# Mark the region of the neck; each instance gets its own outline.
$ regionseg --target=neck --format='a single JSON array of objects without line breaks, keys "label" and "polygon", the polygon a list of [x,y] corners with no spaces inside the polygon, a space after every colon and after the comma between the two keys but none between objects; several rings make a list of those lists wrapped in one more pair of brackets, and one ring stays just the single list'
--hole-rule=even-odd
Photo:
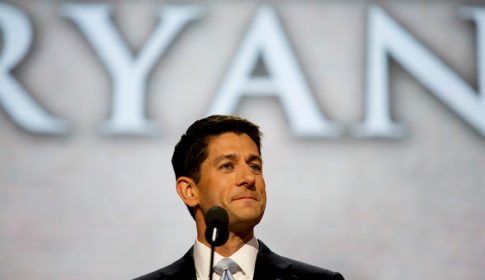
[{"label": "neck", "polygon": [[[227,241],[224,245],[216,247],[215,250],[216,252],[224,257],[228,257],[232,255],[237,251],[245,244],[251,240],[254,236],[254,232],[253,227],[244,231],[238,231],[237,233],[230,230],[229,232],[229,236]],[[206,228],[205,223],[199,224],[201,223],[196,223],[197,227],[197,240],[210,248],[211,246],[205,237],[205,232]]]}]

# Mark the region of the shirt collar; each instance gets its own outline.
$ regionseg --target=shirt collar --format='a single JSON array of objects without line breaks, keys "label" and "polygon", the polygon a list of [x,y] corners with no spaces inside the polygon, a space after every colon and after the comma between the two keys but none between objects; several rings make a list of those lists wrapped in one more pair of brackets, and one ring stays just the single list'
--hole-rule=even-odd
[{"label": "shirt collar", "polygon": [[[259,245],[256,238],[254,237],[246,243],[237,251],[229,257],[239,265],[243,272],[245,274],[250,278],[248,279],[253,279],[255,268],[256,259],[258,252]],[[210,248],[196,239],[194,246],[194,253],[193,253],[196,272],[199,278],[205,279],[209,276],[210,256]],[[224,257],[216,252],[214,254],[214,266]]]}]

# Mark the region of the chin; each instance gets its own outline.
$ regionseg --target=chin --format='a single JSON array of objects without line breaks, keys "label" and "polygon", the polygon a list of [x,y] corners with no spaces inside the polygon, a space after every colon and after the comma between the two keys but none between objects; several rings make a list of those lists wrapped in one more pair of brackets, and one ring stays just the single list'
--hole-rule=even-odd
[{"label": "chin", "polygon": [[249,234],[253,233],[253,229],[257,224],[257,222],[252,221],[254,222],[241,222],[229,225],[229,231],[241,237],[250,236],[247,234]]},{"label": "chin", "polygon": [[236,214],[238,215],[234,215],[230,217],[230,223],[235,230],[238,231],[251,229],[255,227],[260,222],[262,218],[262,214],[258,213],[258,214],[254,213],[245,215],[241,215],[241,213]]}]

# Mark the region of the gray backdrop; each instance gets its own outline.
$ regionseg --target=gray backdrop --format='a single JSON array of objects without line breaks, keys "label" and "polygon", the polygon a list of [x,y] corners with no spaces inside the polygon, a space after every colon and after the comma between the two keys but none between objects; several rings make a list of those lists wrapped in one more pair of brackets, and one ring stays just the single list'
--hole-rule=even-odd
[{"label": "gray backdrop", "polygon": [[[100,125],[110,117],[113,82],[89,43],[73,22],[61,16],[64,1],[2,1],[24,13],[32,23],[33,41],[29,52],[12,73],[34,99],[51,114],[70,123],[70,131],[60,135],[46,135],[29,132],[15,124],[2,104],[0,118],[0,279],[130,279],[168,264],[182,256],[195,239],[194,223],[176,193],[170,159],[175,144],[188,125],[206,114],[260,3],[255,1],[237,1],[169,2],[173,4],[197,4],[205,9],[204,15],[183,30],[154,67],[147,81],[147,117],[159,128],[156,136],[108,135],[100,130]],[[277,98],[243,98],[234,112],[259,124],[264,132],[263,151],[268,197],[267,211],[256,231],[257,236],[279,254],[341,272],[349,280],[459,279],[480,280],[485,278],[485,174],[485,141],[480,132],[451,110],[402,67],[391,60],[389,71],[389,84],[393,119],[407,126],[407,134],[399,138],[357,138],[347,134],[334,138],[296,136],[289,127],[289,118]],[[365,112],[367,18],[371,3],[363,1],[271,1],[318,106],[328,119],[347,127],[362,122]],[[477,31],[475,23],[458,17],[462,4],[478,4],[482,1],[381,1],[377,4],[475,90],[479,83],[476,51]],[[133,52],[139,51],[159,21],[157,10],[167,4],[162,1],[108,1],[112,7],[114,22]],[[0,39],[0,56],[5,39]],[[77,1],[87,5],[96,1]]]}]

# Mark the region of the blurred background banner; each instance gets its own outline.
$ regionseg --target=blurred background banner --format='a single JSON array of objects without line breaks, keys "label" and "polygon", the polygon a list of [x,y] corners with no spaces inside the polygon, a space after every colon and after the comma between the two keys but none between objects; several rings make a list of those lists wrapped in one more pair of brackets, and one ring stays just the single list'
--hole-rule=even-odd
[{"label": "blurred background banner", "polygon": [[278,253],[340,272],[349,280],[485,279],[485,16],[485,1],[214,1],[18,1],[0,1],[0,279],[132,279],[178,260],[195,240],[195,225],[175,191],[175,180],[170,163],[174,145],[191,122],[210,114],[236,114],[258,123],[264,132],[263,147],[264,169],[268,195],[268,209],[255,234]]}]

